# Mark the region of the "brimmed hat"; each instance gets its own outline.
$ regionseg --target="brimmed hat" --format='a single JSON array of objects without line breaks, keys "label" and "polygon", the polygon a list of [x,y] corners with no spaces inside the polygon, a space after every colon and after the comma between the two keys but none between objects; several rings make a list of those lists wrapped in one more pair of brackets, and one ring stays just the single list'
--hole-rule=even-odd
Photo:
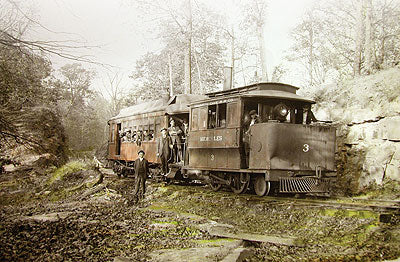
[{"label": "brimmed hat", "polygon": [[167,128],[163,128],[159,131],[162,132],[164,130],[168,131],[168,129]]},{"label": "brimmed hat", "polygon": [[138,156],[141,152],[144,154],[145,154],[144,150],[139,150],[138,152]]},{"label": "brimmed hat", "polygon": [[249,115],[252,115],[257,114],[256,110],[251,110],[249,113]]},{"label": "brimmed hat", "polygon": [[175,121],[172,117],[169,121],[169,122],[174,121],[175,123]]}]

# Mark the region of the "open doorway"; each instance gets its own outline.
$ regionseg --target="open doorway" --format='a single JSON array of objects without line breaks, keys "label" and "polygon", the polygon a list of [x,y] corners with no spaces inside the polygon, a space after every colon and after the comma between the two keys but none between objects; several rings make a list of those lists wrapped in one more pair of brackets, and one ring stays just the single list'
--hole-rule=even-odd
[{"label": "open doorway", "polygon": [[118,125],[117,123],[116,137],[115,135],[116,139],[116,155],[120,155],[121,151],[121,139],[120,135],[121,131],[121,123],[119,123]]}]

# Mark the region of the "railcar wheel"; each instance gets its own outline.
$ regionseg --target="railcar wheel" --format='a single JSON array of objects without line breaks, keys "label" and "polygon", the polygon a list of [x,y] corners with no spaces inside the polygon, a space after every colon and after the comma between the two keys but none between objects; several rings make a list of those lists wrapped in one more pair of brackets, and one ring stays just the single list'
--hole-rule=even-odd
[{"label": "railcar wheel", "polygon": [[240,194],[246,191],[248,187],[250,180],[250,175],[246,173],[242,173],[239,175],[231,175],[231,182],[230,186],[233,192],[237,194]]},{"label": "railcar wheel", "polygon": [[270,182],[271,181],[265,181],[265,180],[264,176],[260,175],[258,176],[257,176],[254,182],[254,187],[255,193],[259,196],[261,196],[268,195],[271,187]]}]

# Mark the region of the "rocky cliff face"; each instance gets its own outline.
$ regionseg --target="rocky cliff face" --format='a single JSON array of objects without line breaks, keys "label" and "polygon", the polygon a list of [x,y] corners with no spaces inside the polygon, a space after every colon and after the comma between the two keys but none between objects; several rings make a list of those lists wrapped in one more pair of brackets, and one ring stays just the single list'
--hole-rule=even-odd
[{"label": "rocky cliff face", "polygon": [[0,132],[2,136],[0,140],[0,160],[4,159],[8,159],[10,163],[24,164],[27,161],[38,161],[38,165],[42,166],[53,165],[61,165],[65,163],[67,159],[67,146],[65,133],[59,117],[55,111],[46,107],[32,107],[14,111],[10,111],[2,110],[3,114],[0,119],[4,125],[0,126]]},{"label": "rocky cliff face", "polygon": [[371,183],[381,184],[386,180],[390,179],[400,181],[400,68],[396,67],[369,76],[365,76],[333,85],[300,91],[304,94],[314,98],[318,104],[313,107],[318,120],[331,120],[337,128],[337,151],[339,183],[350,193],[358,192]]}]

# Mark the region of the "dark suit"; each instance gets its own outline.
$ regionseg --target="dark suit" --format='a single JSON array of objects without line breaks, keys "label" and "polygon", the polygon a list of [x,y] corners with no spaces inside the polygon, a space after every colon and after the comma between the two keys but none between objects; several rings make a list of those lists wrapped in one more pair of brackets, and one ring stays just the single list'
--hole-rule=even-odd
[{"label": "dark suit", "polygon": [[164,139],[162,136],[159,139],[158,137],[157,144],[157,152],[160,158],[162,166],[162,172],[165,174],[167,174],[169,170],[168,169],[168,162],[170,155],[170,147],[172,146],[172,142],[170,137],[167,135]]},{"label": "dark suit", "polygon": [[179,162],[181,159],[182,161],[182,153],[181,145],[182,147],[181,140],[181,136],[183,132],[180,127],[176,126],[171,126],[168,128],[169,134],[170,134],[173,147],[173,162]]},{"label": "dark suit", "polygon": [[140,195],[142,198],[145,193],[145,185],[146,179],[149,173],[148,162],[147,160],[143,158],[142,162],[139,157],[138,159],[136,159],[134,164],[135,176],[135,186],[134,193],[136,196],[139,192],[141,187],[142,189],[142,191]]}]

